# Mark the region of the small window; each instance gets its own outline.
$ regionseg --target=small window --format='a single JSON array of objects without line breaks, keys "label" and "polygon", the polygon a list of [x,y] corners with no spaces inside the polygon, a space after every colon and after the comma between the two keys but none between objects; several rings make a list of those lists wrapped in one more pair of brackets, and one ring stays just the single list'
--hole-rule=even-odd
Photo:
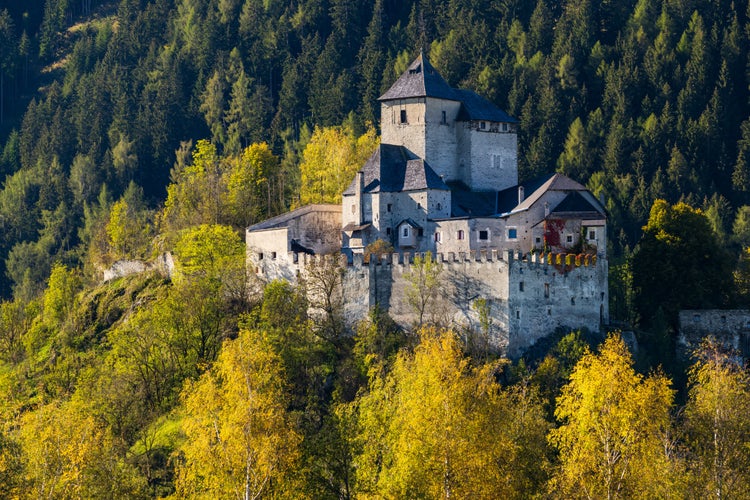
[{"label": "small window", "polygon": [[535,242],[538,246],[538,244],[541,244],[541,237],[537,237],[535,238]]},{"label": "small window", "polygon": [[356,204],[352,204],[351,206],[351,210],[352,214],[355,214],[356,212]]},{"label": "small window", "polygon": [[486,122],[482,121],[481,123],[480,121],[480,128],[481,130],[485,130],[486,128]]},{"label": "small window", "polygon": [[503,122],[502,127],[503,132],[507,132],[508,130],[508,124]]},{"label": "small window", "polygon": [[547,312],[548,316],[551,316],[551,309],[549,308],[548,307]]},{"label": "small window", "polygon": [[511,240],[516,240],[517,238],[517,229],[515,228],[508,228],[508,239]]},{"label": "small window", "polygon": [[261,252],[262,253],[258,253],[258,260],[263,260],[264,256],[265,255]]},{"label": "small window", "polygon": [[724,324],[726,324],[727,320],[726,316],[723,316],[722,314],[721,318],[721,322]]},{"label": "small window", "polygon": [[277,256],[277,253],[275,252],[271,252],[271,258],[275,260]]},{"label": "small window", "polygon": [[392,231],[391,230],[390,226],[389,228],[386,228],[386,235],[390,236]]},{"label": "small window", "polygon": [[405,109],[404,110],[400,110],[400,123],[407,123],[407,113]]},{"label": "small window", "polygon": [[696,322],[700,322],[701,318],[702,317],[698,314],[694,314],[693,317],[693,321]]},{"label": "small window", "polygon": [[393,204],[389,203],[387,205],[387,212],[389,212],[389,214],[392,210],[392,205]]},{"label": "small window", "polygon": [[550,294],[550,285],[547,283],[545,283],[544,286],[544,298],[549,298]]},{"label": "small window", "polygon": [[524,291],[524,282],[522,281],[520,282],[519,283],[519,291],[522,292]]},{"label": "small window", "polygon": [[422,207],[421,203],[418,202],[417,205],[417,209],[420,210],[422,209]]},{"label": "small window", "polygon": [[446,124],[447,122],[446,111],[443,110],[442,113],[441,122],[442,124]]},{"label": "small window", "polygon": [[441,233],[439,232],[435,232],[434,235],[434,240],[436,243],[440,243],[441,241]]},{"label": "small window", "polygon": [[571,297],[571,306],[575,306],[575,298],[573,297]]},{"label": "small window", "polygon": [[571,235],[566,235],[566,243],[570,244],[573,243],[573,236]]},{"label": "small window", "polygon": [[516,319],[520,319],[520,310],[516,310]]},{"label": "small window", "polygon": [[405,238],[409,237],[409,228],[408,226],[404,226],[402,232],[402,236]]},{"label": "small window", "polygon": [[418,228],[417,233],[418,236],[421,237],[423,236],[423,230],[422,228]]},{"label": "small window", "polygon": [[589,240],[595,240],[596,238],[596,230],[589,230],[588,237]]},{"label": "small window", "polygon": [[479,240],[488,240],[489,238],[489,232],[486,230],[480,230],[478,236]]},{"label": "small window", "polygon": [[464,230],[458,230],[457,235],[457,239],[460,240],[464,240],[465,236]]},{"label": "small window", "polygon": [[436,208],[438,211],[441,210],[442,210],[442,205],[441,203],[437,203]]}]

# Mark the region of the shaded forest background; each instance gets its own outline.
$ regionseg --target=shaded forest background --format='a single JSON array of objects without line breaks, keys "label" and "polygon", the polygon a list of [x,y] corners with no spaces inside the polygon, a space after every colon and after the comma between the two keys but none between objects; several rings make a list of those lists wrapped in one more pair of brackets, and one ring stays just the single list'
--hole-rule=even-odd
[{"label": "shaded forest background", "polygon": [[[451,85],[472,88],[519,118],[520,174],[524,180],[556,169],[584,183],[608,201],[613,259],[635,247],[653,201],[659,198],[703,208],[722,245],[732,243],[733,223],[750,199],[747,12],[744,3],[670,0],[556,2],[394,1],[311,0],[298,2],[221,0],[145,1],[52,0],[31,7],[8,1],[0,23],[0,119],[2,150],[0,174],[5,180],[0,194],[1,256],[4,278],[1,293],[8,298],[14,289],[27,296],[39,291],[53,262],[80,263],[87,236],[80,229],[92,223],[85,209],[94,207],[104,185],[111,200],[119,199],[132,181],[142,188],[146,205],[153,209],[162,202],[182,142],[210,139],[221,156],[237,155],[248,145],[265,141],[282,161],[268,176],[265,201],[249,222],[286,210],[301,198],[300,154],[315,127],[348,125],[356,136],[379,123],[377,99],[422,48]],[[748,239],[745,214],[735,232],[743,242]],[[628,316],[615,304],[615,315]]]},{"label": "shaded forest background", "polygon": [[[682,308],[747,305],[750,298],[750,214],[749,23],[747,2],[680,0],[599,1],[357,0],[50,0],[27,3],[0,0],[0,461],[0,497],[280,497],[289,498],[606,496],[632,498],[750,495],[750,381],[739,357],[707,343],[689,360],[675,358],[676,313]],[[461,331],[427,322],[402,331],[377,308],[348,333],[339,303],[309,301],[308,289],[330,290],[340,273],[330,260],[301,284],[246,282],[242,228],[307,202],[334,202],[378,142],[377,100],[422,48],[450,85],[471,88],[519,118],[519,169],[522,181],[557,169],[604,197],[609,214],[611,315],[635,326],[640,347],[634,359],[620,337],[561,330],[519,360],[497,359],[483,340],[496,333],[481,299],[474,304],[483,322]],[[170,280],[153,271],[101,283],[103,270],[119,259],[152,260],[167,250],[175,257],[175,271]],[[427,258],[412,272],[429,274],[430,289],[413,288],[427,309],[439,288],[441,267]]]}]

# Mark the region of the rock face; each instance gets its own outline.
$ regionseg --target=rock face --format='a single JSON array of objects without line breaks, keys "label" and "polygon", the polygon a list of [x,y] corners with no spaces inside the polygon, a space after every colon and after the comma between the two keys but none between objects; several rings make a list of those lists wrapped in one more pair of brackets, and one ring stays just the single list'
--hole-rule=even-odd
[{"label": "rock face", "polygon": [[174,267],[173,259],[171,253],[162,253],[155,261],[147,262],[136,260],[121,260],[117,261],[108,269],[103,272],[103,279],[104,282],[123,277],[148,271],[154,270],[168,277],[171,277]]}]

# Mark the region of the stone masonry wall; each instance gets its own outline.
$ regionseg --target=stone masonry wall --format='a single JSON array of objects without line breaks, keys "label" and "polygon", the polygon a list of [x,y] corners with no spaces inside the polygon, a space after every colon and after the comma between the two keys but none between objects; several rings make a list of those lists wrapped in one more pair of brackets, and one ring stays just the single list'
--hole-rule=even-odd
[{"label": "stone masonry wall", "polygon": [[[512,252],[491,251],[437,254],[436,258],[441,267],[439,294],[427,305],[424,320],[479,331],[479,318],[474,306],[477,299],[487,299],[492,323],[489,342],[493,349],[516,357],[540,338],[551,333],[560,326],[598,330],[601,323],[608,323],[607,262],[590,257],[529,255],[522,258]],[[355,255],[343,273],[339,293],[350,328],[367,316],[369,309],[377,304],[402,326],[408,328],[417,322],[416,310],[408,301],[409,275],[413,269],[413,255],[405,253],[372,256],[366,264],[360,255]],[[285,261],[293,263],[293,268],[277,277],[306,276],[307,267],[316,265],[317,256],[291,254]]]},{"label": "stone masonry wall", "polygon": [[750,310],[681,310],[679,314],[680,334],[678,340],[684,350],[688,353],[699,346],[701,341],[706,337],[711,336],[724,345],[740,352],[746,357],[750,357]]}]

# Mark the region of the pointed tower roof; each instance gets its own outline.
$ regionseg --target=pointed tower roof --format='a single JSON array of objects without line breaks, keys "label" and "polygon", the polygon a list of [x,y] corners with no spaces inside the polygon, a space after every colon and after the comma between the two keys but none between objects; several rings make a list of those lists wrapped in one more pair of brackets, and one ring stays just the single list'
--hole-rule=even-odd
[{"label": "pointed tower roof", "polygon": [[461,100],[443,78],[429,62],[425,56],[422,50],[419,55],[386,93],[381,96],[378,100],[383,101],[421,97],[431,97],[457,101]]}]

